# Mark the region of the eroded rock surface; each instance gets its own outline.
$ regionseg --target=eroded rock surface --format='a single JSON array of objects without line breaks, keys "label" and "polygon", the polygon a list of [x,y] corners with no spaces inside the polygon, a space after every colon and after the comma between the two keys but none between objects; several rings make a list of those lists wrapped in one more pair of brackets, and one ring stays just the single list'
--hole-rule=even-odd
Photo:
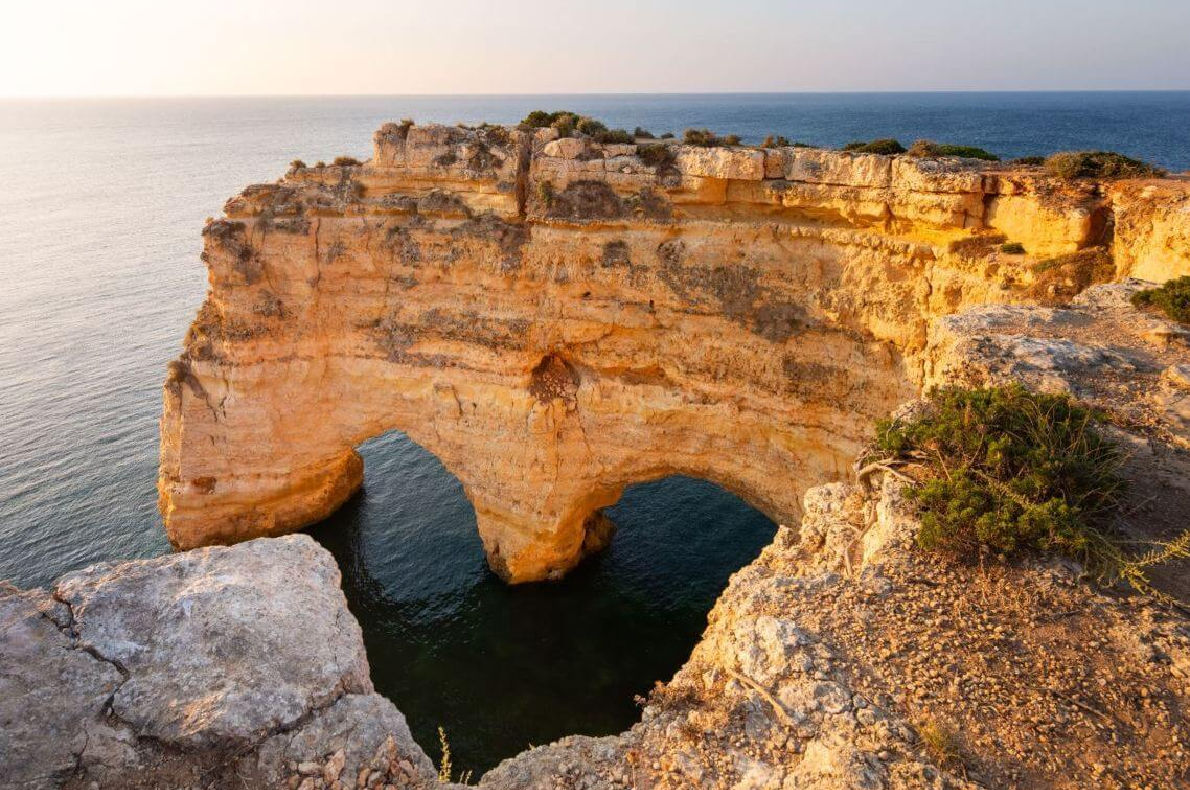
[{"label": "eroded rock surface", "polygon": [[[1189,727],[1184,711],[1190,700],[1190,619],[1151,601],[1095,593],[1077,580],[1077,570],[1066,563],[1039,561],[1016,567],[959,565],[913,547],[918,519],[897,481],[888,476],[870,488],[833,483],[808,491],[800,530],[783,528],[755,562],[736,574],[710,614],[708,630],[683,669],[651,694],[639,724],[621,736],[599,739],[572,737],[509,759],[482,777],[482,789],[743,788],[774,790],[868,790],[900,788],[1087,788],[1182,787],[1190,780]],[[951,732],[953,742],[943,751],[924,732]]]},{"label": "eroded rock surface", "polygon": [[[873,420],[918,392],[930,319],[976,305],[1060,300],[1093,283],[1137,271],[1154,278],[1190,271],[1190,250],[1182,222],[1190,186],[1177,179],[1112,185],[1056,182],[1038,173],[955,159],[917,159],[813,150],[601,145],[540,130],[388,125],[375,134],[375,157],[364,166],[297,169],[275,184],[249,186],[203,232],[211,289],[165,386],[159,490],[169,538],[181,548],[288,532],[329,515],[360,485],[363,464],[353,448],[366,439],[397,428],[434,453],[465,487],[492,567],[512,582],[555,577],[579,561],[601,508],[614,502],[625,485],[677,472],[710,479],[736,492],[777,521],[796,523],[807,487],[844,477]],[[1023,242],[1028,255],[1004,254],[1003,240]]]},{"label": "eroded rock surface", "polygon": [[373,693],[360,628],[347,609],[334,559],[306,535],[187,552],[153,560],[99,565],[66,576],[49,590],[0,591],[0,757],[0,788],[105,788],[314,787],[315,768],[320,787],[362,788],[372,773],[397,786],[421,787],[437,780],[431,762],[413,741],[403,717],[390,702]]}]

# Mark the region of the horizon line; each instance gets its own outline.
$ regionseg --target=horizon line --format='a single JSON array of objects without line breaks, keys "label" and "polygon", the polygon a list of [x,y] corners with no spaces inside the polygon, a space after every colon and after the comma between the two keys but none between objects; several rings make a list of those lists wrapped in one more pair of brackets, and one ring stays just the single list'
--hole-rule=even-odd
[{"label": "horizon line", "polygon": [[603,91],[479,92],[343,93],[222,93],[75,94],[7,95],[0,96],[0,102],[25,101],[219,99],[310,98],[385,98],[389,97],[416,98],[442,97],[467,98],[578,96],[719,96],[746,95],[770,96],[791,95],[867,95],[990,94],[1146,93],[1190,93],[1190,87],[1180,88],[1057,88],[1033,89],[897,89],[779,90],[664,91]]}]

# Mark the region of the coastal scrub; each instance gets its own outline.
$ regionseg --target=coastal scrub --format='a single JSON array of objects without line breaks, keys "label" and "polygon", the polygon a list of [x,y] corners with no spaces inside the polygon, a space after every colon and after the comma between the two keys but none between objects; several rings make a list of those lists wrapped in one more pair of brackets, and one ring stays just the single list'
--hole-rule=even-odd
[{"label": "coastal scrub", "polygon": [[1171,319],[1185,323],[1190,323],[1190,276],[1183,276],[1171,280],[1159,287],[1140,291],[1134,294],[1131,298],[1132,304],[1138,307],[1145,307],[1152,306],[1161,310]]}]

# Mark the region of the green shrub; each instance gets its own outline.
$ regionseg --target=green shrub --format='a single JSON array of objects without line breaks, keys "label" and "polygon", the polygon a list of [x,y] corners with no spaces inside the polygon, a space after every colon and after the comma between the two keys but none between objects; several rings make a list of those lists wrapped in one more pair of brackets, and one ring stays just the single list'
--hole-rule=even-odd
[{"label": "green shrub", "polygon": [[1163,171],[1149,164],[1115,152],[1093,151],[1055,153],[1044,160],[1045,167],[1051,175],[1068,180],[1083,178],[1116,179],[1149,177],[1164,175]]},{"label": "green shrub", "polygon": [[790,141],[786,137],[778,135],[767,135],[761,143],[761,148],[767,148],[790,147]]},{"label": "green shrub", "polygon": [[610,130],[604,129],[604,130],[593,133],[592,138],[595,142],[603,144],[632,144],[634,140],[633,136],[623,129]]},{"label": "green shrub", "polygon": [[581,134],[589,136],[594,136],[600,133],[609,131],[606,125],[595,119],[585,116],[581,116],[575,124],[575,130]]},{"label": "green shrub", "polygon": [[1158,288],[1143,290],[1136,293],[1131,297],[1132,304],[1138,307],[1154,306],[1160,309],[1170,318],[1183,323],[1190,323],[1190,276],[1183,276],[1167,282]]},{"label": "green shrub", "polygon": [[727,146],[740,146],[742,143],[740,136],[733,134],[723,136],[720,141],[720,145]]},{"label": "green shrub", "polygon": [[666,132],[661,135],[659,139],[674,139],[675,135],[671,132]]},{"label": "green shrub", "polygon": [[655,139],[655,135],[639,126],[637,126],[633,133],[634,138],[647,139]]},{"label": "green shrub", "polygon": [[345,167],[358,166],[362,163],[358,159],[348,156],[338,156],[333,161],[333,166],[340,167]]},{"label": "green shrub", "polygon": [[551,124],[551,127],[557,131],[560,138],[564,138],[573,136],[575,129],[575,124],[578,120],[577,116],[569,114],[564,114]]},{"label": "green shrub", "polygon": [[892,155],[905,153],[906,149],[896,139],[884,138],[868,142],[858,141],[845,145],[842,150],[850,152]]},{"label": "green shrub", "polygon": [[1102,579],[1119,578],[1127,561],[1118,541],[1108,533],[1107,518],[1117,509],[1127,485],[1119,474],[1124,454],[1098,432],[1094,414],[1065,395],[1036,393],[1014,384],[1005,386],[973,389],[947,388],[934,392],[921,413],[907,420],[881,421],[877,427],[877,451],[894,458],[918,460],[924,469],[924,480],[908,493],[923,508],[917,542],[924,549],[942,549],[968,559],[976,559],[984,548],[1010,555],[1030,548],[1051,551],[1082,561],[1090,572]]},{"label": "green shrub", "polygon": [[569,111],[560,111],[548,112],[540,110],[535,110],[531,112],[522,120],[520,125],[532,128],[549,128],[565,116],[577,118],[577,114]]},{"label": "green shrub", "polygon": [[1027,253],[1024,247],[1020,242],[1006,242],[1000,246],[1001,252],[1008,254],[1018,255]]},{"label": "green shrub", "polygon": [[1026,156],[1024,157],[1020,157],[1010,160],[1009,164],[1013,166],[1040,166],[1045,164],[1046,158],[1041,156]]},{"label": "green shrub", "polygon": [[936,143],[930,140],[918,139],[907,151],[908,155],[918,157],[956,157],[980,159],[990,161],[999,161],[999,157],[981,148]]},{"label": "green shrub", "polygon": [[714,147],[721,144],[721,139],[708,129],[687,129],[684,133],[683,140],[684,144],[692,146],[707,147]]},{"label": "green shrub", "polygon": [[669,145],[661,144],[645,144],[637,147],[637,155],[645,165],[657,168],[664,168],[670,165],[674,162],[674,154]]}]

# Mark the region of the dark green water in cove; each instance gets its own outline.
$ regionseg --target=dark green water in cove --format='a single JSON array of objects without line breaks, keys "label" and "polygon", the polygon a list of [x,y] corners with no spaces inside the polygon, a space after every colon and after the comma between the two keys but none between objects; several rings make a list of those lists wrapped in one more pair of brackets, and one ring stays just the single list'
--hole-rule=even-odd
[{"label": "dark green water in cove", "polygon": [[676,476],[631,487],[608,513],[620,528],[608,551],[587,560],[560,582],[508,587],[487,569],[471,509],[458,482],[432,455],[398,433],[365,444],[365,489],[334,517],[309,531],[338,558],[350,607],[363,625],[373,682],[405,712],[417,741],[436,758],[438,725],[446,729],[457,769],[473,769],[476,776],[506,757],[570,733],[609,734],[626,729],[640,716],[632,698],[673,675],[705,628],[707,612],[733,572],[754,558],[775,533],[774,523],[730,493],[705,481]]}]

